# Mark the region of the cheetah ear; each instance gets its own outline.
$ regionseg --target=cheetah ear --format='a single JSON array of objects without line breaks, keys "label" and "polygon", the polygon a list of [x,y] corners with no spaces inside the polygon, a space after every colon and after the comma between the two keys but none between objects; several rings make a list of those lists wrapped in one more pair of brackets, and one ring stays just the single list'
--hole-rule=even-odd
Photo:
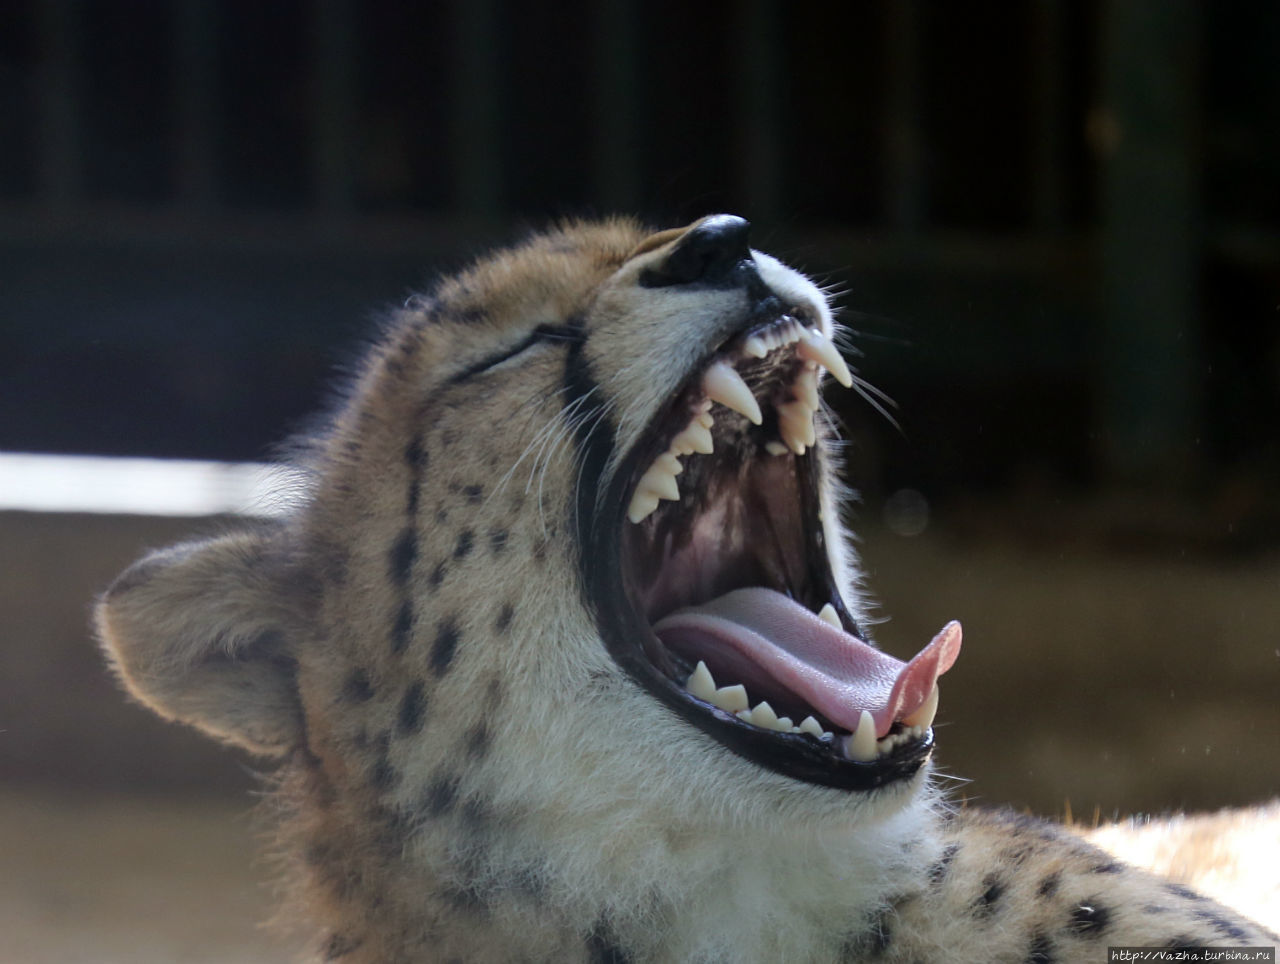
[{"label": "cheetah ear", "polygon": [[119,679],[134,697],[164,718],[188,723],[218,738],[260,754],[279,755],[303,741],[302,711],[296,685],[296,665],[292,653],[297,624],[289,612],[277,529],[266,527],[200,542],[186,543],[146,556],[127,569],[100,599],[94,616],[103,648]]}]

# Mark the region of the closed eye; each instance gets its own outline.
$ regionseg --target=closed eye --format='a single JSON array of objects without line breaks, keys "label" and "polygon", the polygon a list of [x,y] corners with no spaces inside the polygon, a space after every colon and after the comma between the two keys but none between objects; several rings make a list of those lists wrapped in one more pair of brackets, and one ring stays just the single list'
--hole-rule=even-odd
[{"label": "closed eye", "polygon": [[549,343],[572,344],[580,343],[585,340],[585,333],[580,326],[545,324],[537,327],[524,338],[516,344],[477,361],[456,374],[449,379],[450,383],[461,383],[475,375],[512,360],[529,350]]}]

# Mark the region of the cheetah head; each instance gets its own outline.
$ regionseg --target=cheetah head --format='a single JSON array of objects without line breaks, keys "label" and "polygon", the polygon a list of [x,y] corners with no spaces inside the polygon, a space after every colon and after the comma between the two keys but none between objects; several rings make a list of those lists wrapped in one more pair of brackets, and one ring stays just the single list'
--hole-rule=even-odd
[{"label": "cheetah head", "polygon": [[148,556],[126,572],[104,597],[97,618],[109,657],[129,689],[154,710],[261,753],[288,754],[351,813],[394,812],[421,822],[481,804],[508,817],[597,812],[607,803],[691,816],[760,803],[770,815],[820,799],[829,810],[859,799],[900,797],[918,787],[932,750],[938,678],[957,657],[960,629],[953,623],[905,664],[868,644],[833,483],[831,428],[819,401],[822,380],[853,381],[833,342],[833,318],[822,294],[806,277],[748,246],[746,221],[720,215],[656,235],[625,221],[569,226],[479,262],[398,311],[330,423],[301,458],[309,477],[295,512],[282,520]]}]

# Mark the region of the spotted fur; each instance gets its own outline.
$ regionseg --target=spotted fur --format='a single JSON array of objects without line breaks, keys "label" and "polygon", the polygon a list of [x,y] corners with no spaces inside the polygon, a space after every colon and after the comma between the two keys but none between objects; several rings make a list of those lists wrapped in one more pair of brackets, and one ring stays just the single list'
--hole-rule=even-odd
[{"label": "spotted fur", "polygon": [[[1276,938],[1224,907],[1117,862],[1069,833],[1020,816],[947,808],[921,771],[872,790],[845,790],[790,778],[730,751],[647,693],[602,644],[586,540],[609,482],[667,400],[742,317],[742,290],[668,276],[693,228],[655,234],[622,220],[565,226],[484,259],[399,310],[304,465],[310,481],[294,516],[145,557],[103,596],[97,619],[106,652],[129,692],[159,713],[281,762],[273,794],[292,893],[288,913],[312,927],[316,958],[327,961],[623,962],[734,961],[1101,961],[1106,944],[1269,944]],[[853,620],[861,616],[854,564],[838,526],[830,445],[818,443],[828,559]],[[785,300],[811,304],[816,324],[831,325],[825,301],[809,281],[765,255],[750,254],[752,278]]]}]

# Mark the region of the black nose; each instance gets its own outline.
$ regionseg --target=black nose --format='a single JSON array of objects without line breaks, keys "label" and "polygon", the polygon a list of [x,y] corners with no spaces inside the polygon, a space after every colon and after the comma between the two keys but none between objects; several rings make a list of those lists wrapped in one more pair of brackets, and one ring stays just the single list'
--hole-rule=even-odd
[{"label": "black nose", "polygon": [[661,287],[697,283],[713,284],[727,280],[737,265],[750,258],[750,250],[747,241],[750,225],[745,219],[732,215],[722,214],[707,217],[700,221],[679,240],[674,249],[661,264],[647,269],[641,274],[640,283],[646,287]]}]

